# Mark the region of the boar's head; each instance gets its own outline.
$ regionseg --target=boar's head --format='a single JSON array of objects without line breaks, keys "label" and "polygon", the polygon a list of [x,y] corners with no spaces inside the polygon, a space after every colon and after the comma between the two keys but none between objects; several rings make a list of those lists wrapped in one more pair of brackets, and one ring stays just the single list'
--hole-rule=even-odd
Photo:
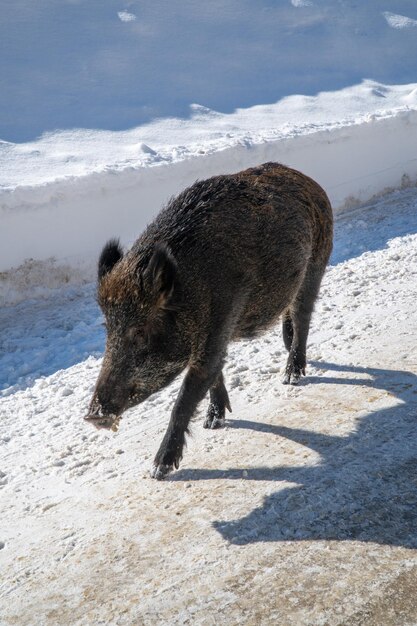
[{"label": "boar's head", "polygon": [[104,315],[107,334],[106,348],[101,369],[86,419],[98,427],[116,429],[121,415],[127,409],[136,405],[171,382],[186,365],[185,348],[177,323],[180,295],[180,287],[176,262],[167,246],[161,243],[155,244],[147,254],[136,254],[132,251],[124,256],[118,241],[112,240],[106,244],[101,254],[98,267],[98,301]]}]

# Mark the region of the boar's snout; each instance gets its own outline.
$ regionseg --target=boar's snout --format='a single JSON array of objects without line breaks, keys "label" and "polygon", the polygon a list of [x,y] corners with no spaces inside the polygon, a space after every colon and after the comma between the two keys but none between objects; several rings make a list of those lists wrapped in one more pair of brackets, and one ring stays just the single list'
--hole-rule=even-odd
[{"label": "boar's snout", "polygon": [[99,407],[104,414],[119,414],[124,410],[128,393],[118,384],[115,381],[107,380],[99,383],[96,388],[91,404],[95,407]]},{"label": "boar's snout", "polygon": [[110,428],[114,430],[118,423],[121,415],[128,405],[130,395],[129,391],[119,384],[110,376],[100,376],[95,389],[89,408],[88,413],[85,419],[99,428]]}]

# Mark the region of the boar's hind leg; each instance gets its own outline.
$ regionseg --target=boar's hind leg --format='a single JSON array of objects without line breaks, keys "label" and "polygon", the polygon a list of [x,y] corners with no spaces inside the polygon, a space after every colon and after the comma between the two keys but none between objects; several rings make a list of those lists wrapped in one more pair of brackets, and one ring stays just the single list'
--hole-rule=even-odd
[{"label": "boar's hind leg", "polygon": [[230,413],[231,411],[231,407],[227,391],[225,386],[222,372],[221,371],[214,384],[210,389],[210,402],[205,420],[203,424],[204,428],[212,429],[216,429],[224,426],[226,407]]},{"label": "boar's hind leg", "polygon": [[292,344],[293,338],[293,326],[290,311],[286,311],[283,318],[282,326],[284,345],[288,352],[290,352]]},{"label": "boar's hind leg", "polygon": [[286,312],[283,322],[283,333],[284,343],[289,352],[283,384],[298,384],[302,374],[305,375],[306,361],[306,347],[311,317],[315,301],[318,294],[322,277],[324,272],[324,268],[312,266],[307,269],[306,276],[296,297],[290,309]]}]

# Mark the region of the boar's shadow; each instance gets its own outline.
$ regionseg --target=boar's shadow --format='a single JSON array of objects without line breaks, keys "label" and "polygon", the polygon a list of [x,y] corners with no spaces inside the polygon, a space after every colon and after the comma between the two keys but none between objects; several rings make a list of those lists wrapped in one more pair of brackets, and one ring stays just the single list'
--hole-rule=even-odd
[{"label": "boar's shadow", "polygon": [[385,390],[401,401],[398,405],[372,412],[360,419],[357,429],[348,436],[330,436],[311,431],[243,420],[230,421],[230,427],[268,432],[308,446],[320,454],[321,462],[313,466],[289,467],[251,467],[243,474],[242,469],[216,470],[181,470],[172,479],[203,480],[218,478],[243,480],[284,481],[297,484],[265,497],[263,504],[241,519],[213,522],[213,527],[230,543],[241,545],[257,542],[304,540],[356,540],[417,549],[417,377],[411,372],[344,366],[321,362],[318,366],[331,370],[366,374],[373,378],[353,379],[319,377],[319,382],[356,385],[366,385]]}]

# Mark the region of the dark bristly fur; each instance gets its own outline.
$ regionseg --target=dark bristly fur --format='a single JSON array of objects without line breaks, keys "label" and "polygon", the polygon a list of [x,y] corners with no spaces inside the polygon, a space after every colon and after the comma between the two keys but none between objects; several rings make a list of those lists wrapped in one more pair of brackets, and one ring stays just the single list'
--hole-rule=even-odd
[{"label": "dark bristly fur", "polygon": [[224,424],[225,409],[231,410],[222,372],[228,342],[235,339],[252,337],[268,328],[282,315],[284,343],[289,352],[284,383],[296,383],[305,372],[307,338],[312,311],[332,246],[332,210],[326,194],[316,182],[297,171],[275,163],[267,163],[232,175],[214,177],[194,184],[168,203],[124,257],[118,242],[113,240],[106,245],[100,257],[98,272],[98,299],[106,318],[107,334],[106,351],[87,419],[102,427],[110,427],[117,416],[167,385],[187,367],[187,372],[173,409],[167,431],[156,456],[152,475],[159,479],[179,465],[190,420],[199,402],[210,392],[210,404],[204,427],[216,428]]}]

